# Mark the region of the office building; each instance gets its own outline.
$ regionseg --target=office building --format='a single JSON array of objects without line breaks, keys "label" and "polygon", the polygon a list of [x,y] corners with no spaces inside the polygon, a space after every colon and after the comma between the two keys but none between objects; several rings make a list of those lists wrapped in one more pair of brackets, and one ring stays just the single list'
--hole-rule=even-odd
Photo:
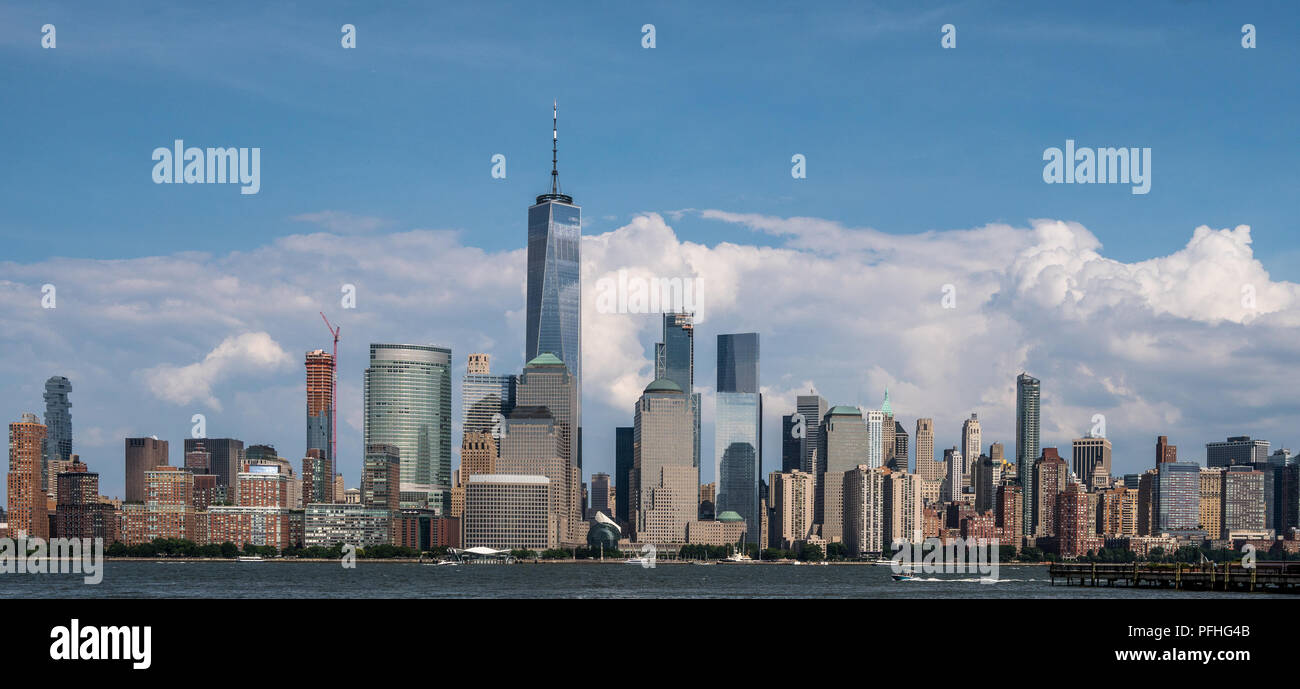
[{"label": "office building", "polygon": [[612,493],[609,473],[598,472],[591,475],[591,485],[590,504],[587,519],[594,519],[596,513],[601,513],[612,520],[614,514],[610,504]]},{"label": "office building", "polygon": [[792,549],[795,543],[806,540],[814,531],[815,482],[812,474],[797,470],[786,472],[771,472],[768,483],[768,501],[771,513],[769,547]]},{"label": "office building", "polygon": [[[144,502],[146,490],[145,480],[147,472],[161,466],[169,465],[169,454],[168,441],[150,437],[125,439],[125,475],[124,502]],[[186,451],[190,451],[188,439]]]},{"label": "office building", "polygon": [[371,444],[366,446],[361,479],[361,496],[362,504],[368,507],[397,511],[400,507],[401,461],[400,448],[391,444]]},{"label": "office building", "polygon": [[843,542],[852,556],[861,557],[870,553],[882,553],[885,547],[885,531],[884,508],[887,469],[870,467],[864,463],[845,472],[840,482],[843,488]]},{"label": "office building", "polygon": [[1221,538],[1222,522],[1223,499],[1222,486],[1224,468],[1202,468],[1200,472],[1199,515],[1199,528],[1205,531],[1209,538]]},{"label": "office building", "polygon": [[692,430],[694,421],[693,404],[678,384],[665,378],[659,378],[646,387],[634,410],[634,461],[632,493],[635,501],[631,511],[635,522],[635,536],[638,541],[660,544],[681,543],[685,541],[686,522],[697,520],[699,509],[699,483],[698,470],[693,464]]},{"label": "office building", "polygon": [[634,427],[616,427],[615,440],[615,520],[625,532],[631,529],[632,523],[631,509],[632,499],[630,488],[633,482],[634,459],[635,455],[634,446]]},{"label": "office building", "polygon": [[320,546],[325,548],[347,545],[363,548],[391,543],[393,514],[390,510],[358,504],[314,504],[306,506],[304,517],[304,547]]},{"label": "office building", "polygon": [[804,432],[801,442],[801,471],[813,474],[815,478],[819,472],[821,461],[817,454],[821,446],[820,431],[821,422],[828,410],[828,403],[820,395],[811,394],[797,396],[796,403],[796,413],[802,417]]},{"label": "office building", "polygon": [[1102,437],[1095,437],[1090,434],[1082,438],[1074,439],[1072,443],[1072,465],[1073,471],[1086,488],[1093,488],[1108,483],[1111,473],[1111,465],[1112,445],[1109,439]]},{"label": "office building", "polygon": [[1270,528],[1266,518],[1264,473],[1249,466],[1237,465],[1228,465],[1221,473],[1221,493],[1222,507],[1220,521],[1220,538],[1232,538],[1234,533],[1260,533]]},{"label": "office building", "polygon": [[1156,450],[1156,467],[1164,463],[1177,461],[1177,446],[1169,444],[1168,437],[1163,435],[1157,437]]},{"label": "office building", "polygon": [[976,460],[982,455],[982,431],[977,414],[973,413],[964,421],[961,428],[961,443],[960,448],[962,456],[966,463],[963,473],[964,486],[972,487],[972,474]]},{"label": "office building", "polygon": [[843,540],[843,485],[845,474],[866,462],[868,447],[867,429],[859,408],[839,405],[830,409],[823,418],[819,431],[820,446],[818,450],[819,471],[817,477],[817,519],[822,525],[822,536],[828,542]]},{"label": "office building", "polygon": [[580,489],[580,476],[576,467],[561,455],[563,443],[559,424],[547,406],[528,406],[521,404],[515,407],[506,421],[500,447],[500,456],[496,463],[496,471],[501,474],[547,477],[550,493],[548,507],[552,514],[551,524],[557,531],[550,539],[558,543],[578,543],[579,524],[582,520],[582,503]]},{"label": "office building", "polygon": [[894,428],[894,434],[893,451],[887,465],[893,471],[906,473],[910,471],[910,459],[909,436],[902,424],[896,420],[893,422]]},{"label": "office building", "polygon": [[545,476],[500,474],[480,474],[470,477],[467,485],[464,523],[464,542],[466,548],[483,547],[498,549],[525,549],[539,552],[559,545],[555,538],[554,513],[549,504],[549,496],[553,493]]},{"label": "office building", "polygon": [[940,482],[945,478],[942,463],[934,461],[934,429],[933,418],[919,418],[916,423],[916,473],[923,479],[934,482]]},{"label": "office building", "polygon": [[[209,472],[217,476],[218,491],[223,498],[233,501],[236,477],[245,458],[245,446],[242,440],[231,438],[186,438],[183,442],[183,450],[186,455],[192,452],[205,452],[209,454]],[[167,464],[165,440],[163,441],[163,464]],[[128,500],[130,500],[130,473],[128,469]]]},{"label": "office building", "polygon": [[490,355],[483,353],[471,353],[469,357],[466,374],[462,382],[461,392],[463,412],[463,433],[467,434],[493,431],[496,419],[506,417],[516,404],[516,390],[519,379],[514,375],[491,375],[490,370]]},{"label": "office building", "polygon": [[333,462],[324,456],[324,450],[317,448],[310,448],[302,461],[302,501],[304,505],[316,503],[325,504],[333,503],[342,498],[336,491],[336,477]]},{"label": "office building", "polygon": [[1155,502],[1153,513],[1156,529],[1160,533],[1170,533],[1176,535],[1189,535],[1199,530],[1200,520],[1200,465],[1193,462],[1176,461],[1161,463],[1157,469],[1154,491]]},{"label": "office building", "polygon": [[1241,465],[1251,465],[1259,463],[1267,464],[1270,451],[1270,443],[1265,440],[1253,440],[1248,436],[1229,437],[1226,441],[1206,443],[1207,466],[1213,468],[1225,467]]},{"label": "office building", "polygon": [[401,473],[401,491],[415,498],[414,503],[426,502],[441,511],[451,483],[451,352],[449,348],[429,345],[371,344],[369,365],[364,374],[364,445],[394,445],[399,449]]},{"label": "office building", "polygon": [[869,410],[863,414],[867,435],[867,444],[866,465],[871,468],[882,468],[885,464],[884,449],[885,445],[884,434],[884,423],[885,417],[884,413],[878,410]]}]

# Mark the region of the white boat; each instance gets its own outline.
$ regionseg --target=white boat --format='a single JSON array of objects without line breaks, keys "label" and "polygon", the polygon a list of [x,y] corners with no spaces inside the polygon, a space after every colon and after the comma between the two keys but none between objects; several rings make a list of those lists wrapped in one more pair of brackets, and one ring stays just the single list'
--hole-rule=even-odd
[{"label": "white boat", "polygon": [[264,559],[260,556],[238,556],[236,561],[243,562],[260,562]]},{"label": "white boat", "polygon": [[639,565],[645,567],[650,564],[650,559],[643,557],[634,557],[626,560],[624,564],[635,565]]},{"label": "white boat", "polygon": [[726,561],[731,562],[751,562],[752,558],[741,552],[737,551],[731,555],[726,558]]}]

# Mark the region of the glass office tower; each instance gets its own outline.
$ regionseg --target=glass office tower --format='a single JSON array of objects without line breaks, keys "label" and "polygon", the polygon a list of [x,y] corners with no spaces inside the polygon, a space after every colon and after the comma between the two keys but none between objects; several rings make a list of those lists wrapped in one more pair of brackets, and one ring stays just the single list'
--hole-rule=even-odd
[{"label": "glass office tower", "polygon": [[430,494],[446,493],[450,484],[451,462],[451,349],[429,345],[370,344],[370,366],[365,370],[364,393],[364,442],[366,446],[384,444],[397,446],[400,453],[401,491]]},{"label": "glass office tower", "polygon": [[757,542],[761,517],[759,488],[762,456],[762,399],[759,390],[759,340],[758,333],[718,334],[716,411],[715,418],[715,475],[718,481],[715,514],[733,510],[746,520],[748,529],[746,538],[748,542]]},{"label": "glass office tower", "polygon": [[526,291],[526,344],[525,361],[532,361],[542,354],[553,354],[564,363],[574,380],[577,397],[573,418],[577,430],[575,454],[578,468],[582,468],[581,419],[581,277],[580,271],[581,207],[575,204],[571,196],[560,193],[556,153],[558,138],[557,116],[553,116],[553,163],[551,192],[537,196],[535,204],[528,209],[527,284]]},{"label": "glass office tower", "polygon": [[655,357],[656,379],[665,379],[673,381],[687,394],[692,408],[693,420],[693,464],[698,470],[700,455],[700,432],[701,396],[693,390],[694,333],[693,328],[694,315],[687,313],[665,312],[663,316],[663,341],[656,344]]}]

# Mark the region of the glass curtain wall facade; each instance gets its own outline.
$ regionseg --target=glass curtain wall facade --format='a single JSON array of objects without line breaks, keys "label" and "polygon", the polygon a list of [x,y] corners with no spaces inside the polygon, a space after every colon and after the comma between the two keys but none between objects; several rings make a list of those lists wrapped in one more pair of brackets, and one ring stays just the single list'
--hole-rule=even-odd
[{"label": "glass curtain wall facade", "polygon": [[451,349],[444,347],[427,345],[370,344],[370,365],[365,372],[364,397],[364,441],[366,446],[381,444],[394,445],[399,449],[402,492],[446,492],[450,484],[451,462]]}]

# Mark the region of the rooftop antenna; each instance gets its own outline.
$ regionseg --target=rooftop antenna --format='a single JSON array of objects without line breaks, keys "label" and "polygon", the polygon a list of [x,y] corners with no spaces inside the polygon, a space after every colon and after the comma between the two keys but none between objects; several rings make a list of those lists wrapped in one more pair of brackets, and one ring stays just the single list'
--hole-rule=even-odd
[{"label": "rooftop antenna", "polygon": [[553,100],[553,151],[552,192],[553,195],[558,195],[557,145],[558,141],[558,99]]}]

